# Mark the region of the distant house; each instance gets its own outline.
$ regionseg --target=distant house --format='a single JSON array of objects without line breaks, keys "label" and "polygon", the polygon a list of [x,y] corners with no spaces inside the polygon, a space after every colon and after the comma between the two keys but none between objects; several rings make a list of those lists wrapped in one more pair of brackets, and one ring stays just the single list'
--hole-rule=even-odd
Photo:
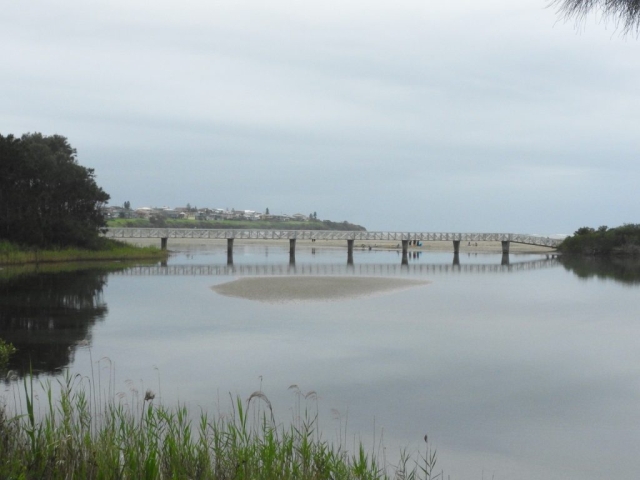
[{"label": "distant house", "polygon": [[122,218],[129,219],[138,217],[137,216],[134,210],[122,208],[118,206],[109,207],[109,214],[108,218]]},{"label": "distant house", "polygon": [[141,207],[135,210],[135,211],[138,217],[145,218],[149,218],[153,213],[153,209],[149,207]]},{"label": "distant house", "polygon": [[168,218],[172,219],[176,219],[181,218],[185,215],[182,214],[184,213],[174,209],[167,208],[162,210],[162,214]]},{"label": "distant house", "polygon": [[262,218],[266,220],[275,221],[279,221],[281,222],[288,221],[292,218],[291,217],[285,214],[278,215],[276,214],[272,214],[268,215],[264,215]]},{"label": "distant house", "polygon": [[296,221],[308,221],[309,219],[307,216],[300,213],[297,213],[292,215],[292,219]]}]

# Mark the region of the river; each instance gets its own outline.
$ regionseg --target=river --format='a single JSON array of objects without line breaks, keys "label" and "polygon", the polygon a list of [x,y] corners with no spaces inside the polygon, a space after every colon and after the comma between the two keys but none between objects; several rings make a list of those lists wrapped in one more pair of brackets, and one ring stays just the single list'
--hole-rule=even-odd
[{"label": "river", "polygon": [[[288,245],[235,245],[233,269],[227,266],[226,245],[186,246],[171,256],[166,266],[155,265],[110,272],[95,268],[4,277],[0,274],[0,336],[20,349],[10,365],[17,375],[3,384],[6,399],[31,367],[40,380],[58,378],[64,370],[104,382],[127,395],[152,389],[163,404],[182,403],[214,412],[228,408],[230,394],[245,399],[255,390],[263,390],[283,422],[292,416],[303,393],[314,391],[311,408],[318,408],[324,438],[361,439],[371,450],[393,462],[401,447],[414,454],[423,451],[425,433],[437,451],[439,468],[448,479],[544,479],[582,480],[592,478],[636,479],[640,470],[640,289],[640,267],[627,262],[609,263],[562,262],[547,255],[510,255],[508,261],[496,254],[462,253],[455,262],[452,254],[433,252],[410,253],[408,266],[402,267],[398,251],[355,250],[353,266],[346,266],[346,249],[297,247],[295,266],[289,265]],[[264,280],[289,278],[318,295],[293,301],[284,295],[256,300],[250,290],[228,292],[220,286],[237,279],[268,277]],[[344,295],[333,297],[317,286],[318,276],[335,279]],[[388,280],[384,287],[356,286],[359,276]]]}]

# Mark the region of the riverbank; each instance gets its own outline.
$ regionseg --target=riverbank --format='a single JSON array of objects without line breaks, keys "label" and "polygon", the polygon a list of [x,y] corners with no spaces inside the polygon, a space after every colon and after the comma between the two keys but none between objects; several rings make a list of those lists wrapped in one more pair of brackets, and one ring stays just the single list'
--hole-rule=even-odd
[{"label": "riverbank", "polygon": [[169,253],[151,245],[144,246],[108,239],[102,239],[100,249],[92,250],[73,248],[65,248],[50,250],[42,250],[23,248],[5,241],[0,241],[0,266],[52,263],[100,261],[160,260],[166,259]]},{"label": "riverbank", "polygon": [[[226,248],[226,239],[198,239],[168,238],[168,250],[181,251],[209,247],[216,245]],[[500,241],[494,241],[480,242],[460,242],[460,253],[502,253],[502,245]],[[401,250],[401,242],[393,241],[380,241],[356,240],[354,246],[354,250]],[[317,240],[313,242],[309,240],[296,240],[296,249],[303,248],[322,248],[347,249],[347,240]],[[453,243],[449,241],[428,241],[419,246],[412,245],[408,248],[410,252],[453,252]],[[555,249],[550,247],[522,244],[511,242],[510,247],[510,253],[517,254],[535,254],[556,253]],[[276,246],[288,248],[288,240],[262,239],[235,239],[234,247],[242,245],[257,245]],[[150,246],[160,246],[160,239],[147,238],[120,239],[130,244],[143,247]]]}]

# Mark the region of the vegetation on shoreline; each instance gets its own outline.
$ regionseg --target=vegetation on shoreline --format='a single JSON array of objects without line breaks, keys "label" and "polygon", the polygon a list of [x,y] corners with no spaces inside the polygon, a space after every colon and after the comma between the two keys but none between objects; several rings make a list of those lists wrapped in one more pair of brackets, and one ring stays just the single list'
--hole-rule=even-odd
[{"label": "vegetation on shoreline", "polygon": [[168,253],[156,247],[142,247],[136,246],[112,239],[98,238],[94,244],[94,248],[90,249],[71,247],[59,247],[47,249],[40,249],[36,247],[22,246],[6,241],[0,240],[0,265],[12,265],[35,264],[63,262],[147,260],[161,260],[167,258]]},{"label": "vegetation on shoreline", "polygon": [[589,256],[640,256],[640,224],[626,224],[620,227],[612,228],[602,226],[597,229],[589,227],[583,227],[577,230],[574,235],[566,238],[558,248],[559,251],[565,254],[569,254]]},{"label": "vegetation on shoreline", "polygon": [[158,227],[181,228],[226,229],[271,229],[294,230],[330,230],[353,231],[367,231],[364,227],[344,221],[345,222],[335,222],[328,220],[290,221],[275,221],[259,220],[255,221],[239,220],[205,220],[183,219],[149,219],[139,218],[137,219],[111,219],[107,221],[107,227],[124,228],[149,228]]},{"label": "vegetation on shoreline", "polygon": [[10,343],[5,342],[1,337],[0,340],[0,373],[4,372],[9,361],[9,357],[15,353],[16,351],[15,347]]},{"label": "vegetation on shoreline", "polygon": [[44,249],[72,247],[95,249],[99,240],[99,229],[105,225],[101,208],[109,199],[109,195],[96,184],[93,169],[82,166],[77,162],[76,153],[65,137],[59,135],[45,136],[39,133],[29,133],[17,138],[12,135],[0,136],[0,239]]},{"label": "vegetation on shoreline", "polygon": [[[142,398],[133,390],[130,398],[113,393],[111,381],[103,393],[96,392],[95,382],[67,374],[60,382],[60,395],[54,394],[51,383],[43,385],[45,393],[42,405],[38,405],[32,378],[24,380],[24,399],[20,401],[19,412],[9,412],[8,406],[0,407],[0,478],[66,479],[70,478],[97,479],[143,478],[234,479],[368,480],[397,478],[434,480],[442,478],[442,473],[432,476],[437,457],[427,444],[425,455],[414,460],[404,453],[391,476],[375,454],[367,453],[361,442],[354,452],[348,452],[343,445],[335,445],[323,439],[318,427],[317,403],[315,409],[299,405],[291,423],[286,425],[276,422],[270,402],[262,392],[255,392],[244,402],[236,397],[229,414],[212,418],[202,411],[195,423],[185,405],[169,409],[154,403],[155,394],[148,390]],[[299,398],[314,400],[315,394],[298,392]]]}]

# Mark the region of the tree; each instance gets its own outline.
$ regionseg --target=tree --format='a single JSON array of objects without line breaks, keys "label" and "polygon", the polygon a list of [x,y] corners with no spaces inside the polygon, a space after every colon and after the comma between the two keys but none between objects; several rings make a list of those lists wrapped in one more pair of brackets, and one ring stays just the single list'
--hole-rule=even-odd
[{"label": "tree", "polygon": [[124,209],[126,210],[130,210],[130,203],[129,201],[125,201],[124,204]]},{"label": "tree", "polygon": [[270,214],[269,209],[267,206],[265,213],[267,215],[269,215]]},{"label": "tree", "polygon": [[101,209],[110,197],[95,182],[93,169],[80,166],[76,159],[76,150],[72,148],[65,137],[59,135],[45,136],[39,133],[24,134],[19,140],[12,135],[4,137],[0,134],[0,238],[31,246],[43,247],[66,246],[93,247],[96,243],[100,228],[106,224]]},{"label": "tree", "polygon": [[550,4],[558,6],[558,12],[566,19],[572,19],[581,20],[593,10],[599,10],[605,18],[612,18],[617,25],[621,24],[623,33],[636,32],[640,31],[640,0],[553,0]]}]

